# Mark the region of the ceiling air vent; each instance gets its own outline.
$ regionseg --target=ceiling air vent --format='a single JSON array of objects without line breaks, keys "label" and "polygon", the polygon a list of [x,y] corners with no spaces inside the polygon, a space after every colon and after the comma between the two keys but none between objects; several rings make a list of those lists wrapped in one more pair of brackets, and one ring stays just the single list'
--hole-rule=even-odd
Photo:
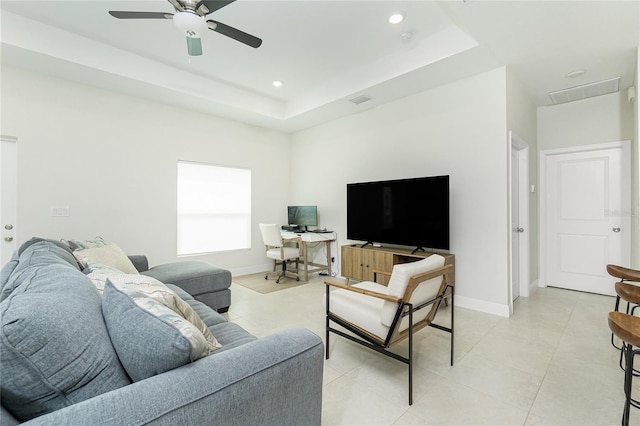
[{"label": "ceiling air vent", "polygon": [[618,92],[620,87],[620,77],[582,85],[549,93],[548,94],[554,104],[559,104],[583,99],[611,93]]},{"label": "ceiling air vent", "polygon": [[372,99],[372,98],[366,95],[361,95],[354,98],[348,100],[355,104],[360,104],[368,101]]}]

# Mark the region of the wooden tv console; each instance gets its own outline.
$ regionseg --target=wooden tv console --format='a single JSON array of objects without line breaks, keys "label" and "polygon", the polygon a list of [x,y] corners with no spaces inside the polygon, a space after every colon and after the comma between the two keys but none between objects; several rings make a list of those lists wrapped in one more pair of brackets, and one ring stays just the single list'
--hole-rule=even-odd
[{"label": "wooden tv console", "polygon": [[[359,281],[371,281],[386,285],[393,268],[393,265],[398,264],[411,262],[426,258],[435,253],[427,252],[420,252],[412,253],[412,251],[407,249],[370,246],[361,247],[359,244],[341,245],[341,274],[343,277]],[[450,264],[454,265],[454,269],[451,275],[452,285],[455,281],[455,258],[454,254],[446,253],[436,253],[442,255],[445,259],[445,264]]]}]

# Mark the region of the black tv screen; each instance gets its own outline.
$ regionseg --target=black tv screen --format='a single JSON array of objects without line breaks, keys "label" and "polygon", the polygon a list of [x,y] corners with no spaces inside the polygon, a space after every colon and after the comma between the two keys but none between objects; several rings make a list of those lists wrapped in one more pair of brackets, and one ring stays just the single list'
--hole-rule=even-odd
[{"label": "black tv screen", "polygon": [[421,248],[449,250],[449,175],[428,177],[347,184],[347,239],[369,243],[384,243],[411,246]]}]

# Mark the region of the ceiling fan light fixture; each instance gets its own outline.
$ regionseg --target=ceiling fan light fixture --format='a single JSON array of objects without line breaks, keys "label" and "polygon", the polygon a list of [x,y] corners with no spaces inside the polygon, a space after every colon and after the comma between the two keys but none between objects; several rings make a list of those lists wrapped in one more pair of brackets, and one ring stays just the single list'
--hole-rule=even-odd
[{"label": "ceiling fan light fixture", "polygon": [[188,37],[195,38],[200,38],[203,33],[207,30],[208,26],[204,19],[195,13],[187,11],[182,11],[173,15],[173,21],[176,27]]}]

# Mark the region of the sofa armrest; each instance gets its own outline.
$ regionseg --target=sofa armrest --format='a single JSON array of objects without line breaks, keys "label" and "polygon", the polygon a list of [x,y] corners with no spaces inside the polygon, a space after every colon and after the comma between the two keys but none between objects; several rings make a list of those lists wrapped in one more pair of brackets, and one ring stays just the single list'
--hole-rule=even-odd
[{"label": "sofa armrest", "polygon": [[185,366],[147,379],[34,419],[24,424],[31,425],[71,424],[132,425],[152,424],[157,425],[200,424],[251,425],[261,424],[296,425],[321,425],[323,365],[324,360],[322,339],[308,330],[298,328],[283,331],[207,357]]},{"label": "sofa armrest", "polygon": [[131,261],[138,272],[143,272],[148,270],[149,269],[147,256],[143,255],[128,255],[128,257]]}]

